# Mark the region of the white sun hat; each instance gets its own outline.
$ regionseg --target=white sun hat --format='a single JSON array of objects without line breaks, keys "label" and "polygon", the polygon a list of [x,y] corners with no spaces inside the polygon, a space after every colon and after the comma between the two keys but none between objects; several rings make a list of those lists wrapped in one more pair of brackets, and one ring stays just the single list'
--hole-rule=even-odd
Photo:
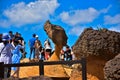
[{"label": "white sun hat", "polygon": [[10,40],[10,38],[8,34],[9,33],[3,33],[2,37],[2,41],[6,41]]}]

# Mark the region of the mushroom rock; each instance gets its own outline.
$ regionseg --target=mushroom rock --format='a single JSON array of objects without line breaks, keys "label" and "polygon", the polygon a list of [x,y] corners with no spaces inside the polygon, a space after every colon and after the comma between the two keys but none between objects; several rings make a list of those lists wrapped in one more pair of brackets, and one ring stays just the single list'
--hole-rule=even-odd
[{"label": "mushroom rock", "polygon": [[90,74],[95,75],[98,79],[103,80],[104,80],[104,74],[103,69],[105,65],[105,63],[109,60],[113,58],[119,53],[120,53],[120,33],[118,32],[108,30],[103,28],[104,29],[95,30],[91,28],[86,28],[81,34],[76,42],[73,46],[72,49],[76,56],[78,60],[79,59],[82,57],[86,57],[87,61],[87,72]]},{"label": "mushroom rock", "polygon": [[[68,37],[67,36],[64,30],[61,26],[57,25],[51,24],[49,20],[45,22],[47,23],[44,24],[44,29],[46,32],[48,36],[53,42],[55,45],[55,53],[54,51],[53,56],[51,56],[50,60],[54,60],[53,59],[55,60],[58,60],[59,58],[60,50],[64,47],[62,46],[66,46]],[[55,58],[56,59],[54,59],[54,58]]]},{"label": "mushroom rock", "polygon": [[[62,27],[57,25],[51,24],[49,20],[45,22],[47,23],[44,24],[44,29],[46,32],[48,36],[53,42],[55,45],[55,51],[54,52],[48,61],[59,61],[60,59],[59,58],[60,52],[64,45],[65,47],[67,43],[67,39],[68,39],[66,34],[63,28]],[[51,65],[49,66],[45,66],[45,75],[55,77],[68,77],[68,76],[62,65]]]}]

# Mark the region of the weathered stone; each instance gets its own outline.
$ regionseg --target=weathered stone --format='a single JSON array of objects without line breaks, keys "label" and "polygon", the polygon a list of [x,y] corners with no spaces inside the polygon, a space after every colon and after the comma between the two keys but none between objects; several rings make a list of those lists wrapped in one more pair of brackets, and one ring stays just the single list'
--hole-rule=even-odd
[{"label": "weathered stone", "polygon": [[49,20],[45,22],[47,23],[44,24],[44,29],[46,32],[50,39],[53,39],[51,40],[55,43],[53,44],[64,46],[66,46],[67,42],[67,38],[68,39],[66,34],[63,28],[62,27],[57,25],[51,24]]},{"label": "weathered stone", "polygon": [[106,29],[94,30],[91,28],[86,28],[82,33],[79,38],[73,46],[73,52],[76,54],[78,54],[77,57],[86,56],[90,54],[90,53],[96,55],[101,55],[105,53],[112,53],[118,55],[116,54],[120,53],[120,34],[119,32],[111,31],[110,31]]},{"label": "weathered stone", "polygon": [[[67,44],[67,36],[63,28],[62,27],[57,25],[51,24],[49,20],[45,22],[47,23],[44,24],[44,29],[46,32],[48,36],[53,42],[55,45],[55,50],[51,57],[50,57],[48,61],[59,61],[60,59],[59,58],[60,52],[64,45],[65,47]],[[54,77],[68,77],[68,76],[62,65],[52,65],[48,66],[45,66],[44,70],[45,68],[45,75],[51,76]]]},{"label": "weathered stone", "polygon": [[120,54],[118,54],[114,59],[110,60],[105,64],[104,71],[104,76],[106,80],[119,80],[120,78]]},{"label": "weathered stone", "polygon": [[120,34],[119,32],[111,31],[110,31],[106,29],[94,30],[92,28],[88,28],[86,29],[85,29],[82,33],[79,38],[73,46],[73,51],[78,59],[84,56],[85,58],[86,56],[87,62],[87,73],[89,73],[95,76],[100,80],[104,80],[104,74],[103,69],[105,65],[105,63],[109,60],[113,58],[119,53],[120,53]]},{"label": "weathered stone", "polygon": [[[82,74],[80,70],[74,69],[73,69],[71,73],[70,78],[69,80],[82,80]],[[91,74],[87,74],[87,80],[99,80],[97,77]]]}]

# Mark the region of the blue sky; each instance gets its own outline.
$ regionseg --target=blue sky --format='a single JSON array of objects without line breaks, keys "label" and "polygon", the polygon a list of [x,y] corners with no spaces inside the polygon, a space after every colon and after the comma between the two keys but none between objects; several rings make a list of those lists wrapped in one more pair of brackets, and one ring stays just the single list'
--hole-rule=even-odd
[{"label": "blue sky", "polygon": [[[28,41],[31,37],[33,33],[36,33],[43,44],[46,38],[48,38],[43,28],[45,21],[49,19],[50,20],[52,24],[54,24],[62,26],[65,30],[68,37],[68,42],[67,44],[71,46],[75,43],[79,36],[82,31],[86,28],[91,26],[92,27],[95,29],[97,29],[97,27],[102,28],[107,28],[107,29],[115,31],[120,32],[120,0],[0,0],[0,33],[2,33],[7,32],[11,30],[15,33],[16,32],[20,32],[27,43],[28,43]],[[25,46],[28,48],[25,50],[29,51],[28,46]],[[52,47],[54,48],[54,46],[52,43]]]}]

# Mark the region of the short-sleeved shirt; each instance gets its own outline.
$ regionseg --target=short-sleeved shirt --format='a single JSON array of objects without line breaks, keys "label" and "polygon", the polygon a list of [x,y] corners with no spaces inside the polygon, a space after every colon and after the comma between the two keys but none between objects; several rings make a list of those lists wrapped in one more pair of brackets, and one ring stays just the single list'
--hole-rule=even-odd
[{"label": "short-sleeved shirt", "polygon": [[[9,44],[9,43],[5,46],[4,43],[0,43],[0,52],[2,50],[1,55],[0,55],[0,62],[4,62],[4,64],[10,64],[12,62],[12,53],[11,53],[11,50],[13,50],[15,48],[12,46],[12,44]],[[4,49],[3,48],[4,48]],[[3,50],[2,49],[3,49]]]},{"label": "short-sleeved shirt", "polygon": [[36,39],[37,38],[32,38],[29,40],[30,46],[31,47],[33,47],[35,43]]},{"label": "short-sleeved shirt", "polygon": [[[19,45],[18,44],[12,52],[13,56],[12,54],[12,63],[20,63],[21,54],[20,51],[21,48],[25,48],[23,46]],[[12,67],[12,70],[16,70],[16,67]]]}]

